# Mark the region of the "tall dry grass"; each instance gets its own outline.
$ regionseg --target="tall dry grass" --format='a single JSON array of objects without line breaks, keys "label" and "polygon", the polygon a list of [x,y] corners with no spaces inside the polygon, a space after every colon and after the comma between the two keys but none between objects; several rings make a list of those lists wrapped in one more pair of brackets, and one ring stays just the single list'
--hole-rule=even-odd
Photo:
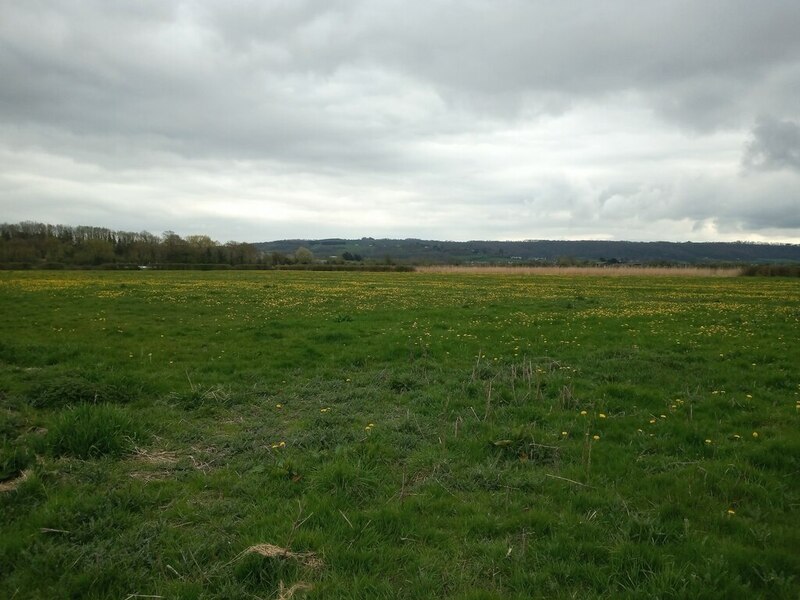
[{"label": "tall dry grass", "polygon": [[422,273],[453,274],[494,274],[517,275],[610,276],[614,277],[623,276],[658,276],[681,277],[733,277],[741,275],[742,268],[678,267],[615,266],[580,267],[574,266],[563,267],[553,266],[452,266],[443,265],[439,266],[416,266],[416,271]]}]

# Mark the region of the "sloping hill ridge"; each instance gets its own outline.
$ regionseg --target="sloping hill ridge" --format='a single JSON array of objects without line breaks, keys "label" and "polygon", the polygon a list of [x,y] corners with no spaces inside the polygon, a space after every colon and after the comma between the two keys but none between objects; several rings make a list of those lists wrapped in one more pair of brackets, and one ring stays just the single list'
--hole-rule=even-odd
[{"label": "sloping hill ridge", "polygon": [[376,239],[372,238],[348,239],[331,238],[314,240],[292,239],[253,244],[262,251],[291,253],[301,246],[310,249],[318,259],[341,257],[345,252],[372,260],[393,260],[422,263],[547,262],[578,260],[635,263],[656,263],[661,262],[695,264],[714,263],[800,263],[800,244],[767,244],[744,242],[640,242],[618,241],[554,241],[542,240],[520,241],[477,241],[459,242],[412,239]]}]

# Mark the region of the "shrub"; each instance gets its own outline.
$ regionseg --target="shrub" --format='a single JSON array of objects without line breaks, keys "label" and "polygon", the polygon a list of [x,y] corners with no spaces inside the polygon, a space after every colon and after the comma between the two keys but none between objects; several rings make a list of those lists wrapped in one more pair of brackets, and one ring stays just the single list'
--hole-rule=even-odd
[{"label": "shrub", "polygon": [[775,276],[780,277],[800,277],[800,265],[783,265],[779,264],[773,265],[751,265],[742,269],[742,275],[747,276],[764,276],[771,277]]}]

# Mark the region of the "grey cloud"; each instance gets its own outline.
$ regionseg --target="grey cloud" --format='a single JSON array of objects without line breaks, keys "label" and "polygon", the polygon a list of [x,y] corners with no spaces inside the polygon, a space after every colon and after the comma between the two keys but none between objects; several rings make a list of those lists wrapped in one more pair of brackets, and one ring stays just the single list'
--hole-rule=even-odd
[{"label": "grey cloud", "polygon": [[699,230],[711,225],[724,232],[775,230],[791,230],[800,227],[800,177],[792,173],[767,174],[760,180],[713,177],[713,175],[696,177],[682,177],[674,181],[665,181],[659,184],[647,183],[615,185],[601,191],[598,199],[600,204],[599,217],[606,222],[635,223],[632,227],[652,228],[654,223],[687,220],[693,229]]},{"label": "grey cloud", "polygon": [[[760,230],[793,227],[791,192],[781,197],[771,171],[797,171],[800,107],[800,3],[709,0],[530,2],[526,0],[435,0],[411,3],[399,0],[199,1],[41,0],[0,3],[0,151],[17,158],[0,168],[4,204],[26,200],[43,211],[62,194],[61,215],[96,183],[103,185],[89,206],[75,204],[81,219],[97,205],[113,215],[115,204],[100,197],[125,192],[127,212],[138,194],[259,199],[269,208],[293,202],[313,214],[313,203],[374,208],[376,228],[390,233],[394,221],[422,232],[403,205],[434,216],[441,231],[453,222],[473,236],[485,226],[496,234],[534,236],[539,231],[631,232],[660,231],[653,223],[689,221]],[[737,169],[743,134],[760,113],[783,116],[757,123],[743,161],[754,176],[739,182]],[[616,149],[590,121],[611,115],[610,128],[625,129]],[[684,138],[712,139],[721,130],[737,140],[730,146],[685,143]],[[53,162],[64,172],[59,180],[33,177]],[[798,190],[795,179],[786,179],[786,190]],[[713,175],[697,177],[710,164]],[[618,111],[603,108],[618,102]]]},{"label": "grey cloud", "polygon": [[753,129],[752,133],[753,139],[747,144],[743,157],[743,163],[746,168],[767,171],[771,170],[790,169],[800,171],[800,125],[793,121],[770,118],[762,118]]},{"label": "grey cloud", "polygon": [[[291,18],[265,10],[242,10],[238,3],[235,13],[254,15],[247,23],[227,18],[232,8],[226,7],[206,21],[232,48],[262,49],[265,57],[277,38],[287,52],[272,66],[328,74],[345,64],[379,64],[435,86],[443,96],[476,106],[497,106],[484,98],[507,99],[502,104],[515,113],[522,104],[536,104],[547,97],[543,110],[562,110],[575,98],[635,89],[649,97],[664,116],[701,130],[729,125],[757,99],[759,88],[776,84],[769,77],[776,65],[795,62],[800,54],[800,5],[794,3],[708,2],[603,2],[537,3],[510,1],[499,4],[478,1],[410,3],[394,2],[338,2],[319,13],[303,2],[291,10]],[[781,89],[796,101],[795,91]]]},{"label": "grey cloud", "polygon": [[[79,133],[97,131],[165,136],[185,152],[238,152],[245,156],[330,157],[338,139],[384,145],[384,153],[412,124],[374,121],[372,129],[363,125],[398,89],[374,89],[384,75],[396,87],[426,87],[457,111],[482,114],[490,118],[518,118],[520,114],[561,113],[577,99],[636,89],[665,117],[700,130],[733,125],[752,116],[759,88],[770,86],[790,104],[800,105],[797,87],[773,81],[768,77],[777,66],[800,58],[800,4],[733,2],[624,2],[532,3],[514,0],[503,3],[437,1],[426,3],[349,1],[276,3],[259,1],[159,3],[94,2],[4,5],[0,77],[15,84],[2,87],[0,118],[51,123]],[[365,120],[348,124],[343,107],[322,93],[328,84],[339,85],[343,97],[372,99],[364,104]],[[420,115],[427,128],[446,127],[433,104]],[[358,83],[342,76],[351,69],[367,75]],[[372,144],[362,156],[375,155]]]}]

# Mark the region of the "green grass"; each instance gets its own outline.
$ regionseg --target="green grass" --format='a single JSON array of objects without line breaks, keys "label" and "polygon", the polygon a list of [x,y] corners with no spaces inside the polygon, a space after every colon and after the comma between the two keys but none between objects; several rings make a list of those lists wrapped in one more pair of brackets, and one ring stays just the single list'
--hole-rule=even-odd
[{"label": "green grass", "polygon": [[[797,598],[800,593],[800,432],[800,282],[787,279],[621,278],[391,273],[1,272],[0,282],[0,596],[11,598],[127,598],[133,594],[179,598],[280,598],[296,584],[294,598]],[[291,555],[263,556],[246,550],[262,543],[321,558],[321,569]]]}]

